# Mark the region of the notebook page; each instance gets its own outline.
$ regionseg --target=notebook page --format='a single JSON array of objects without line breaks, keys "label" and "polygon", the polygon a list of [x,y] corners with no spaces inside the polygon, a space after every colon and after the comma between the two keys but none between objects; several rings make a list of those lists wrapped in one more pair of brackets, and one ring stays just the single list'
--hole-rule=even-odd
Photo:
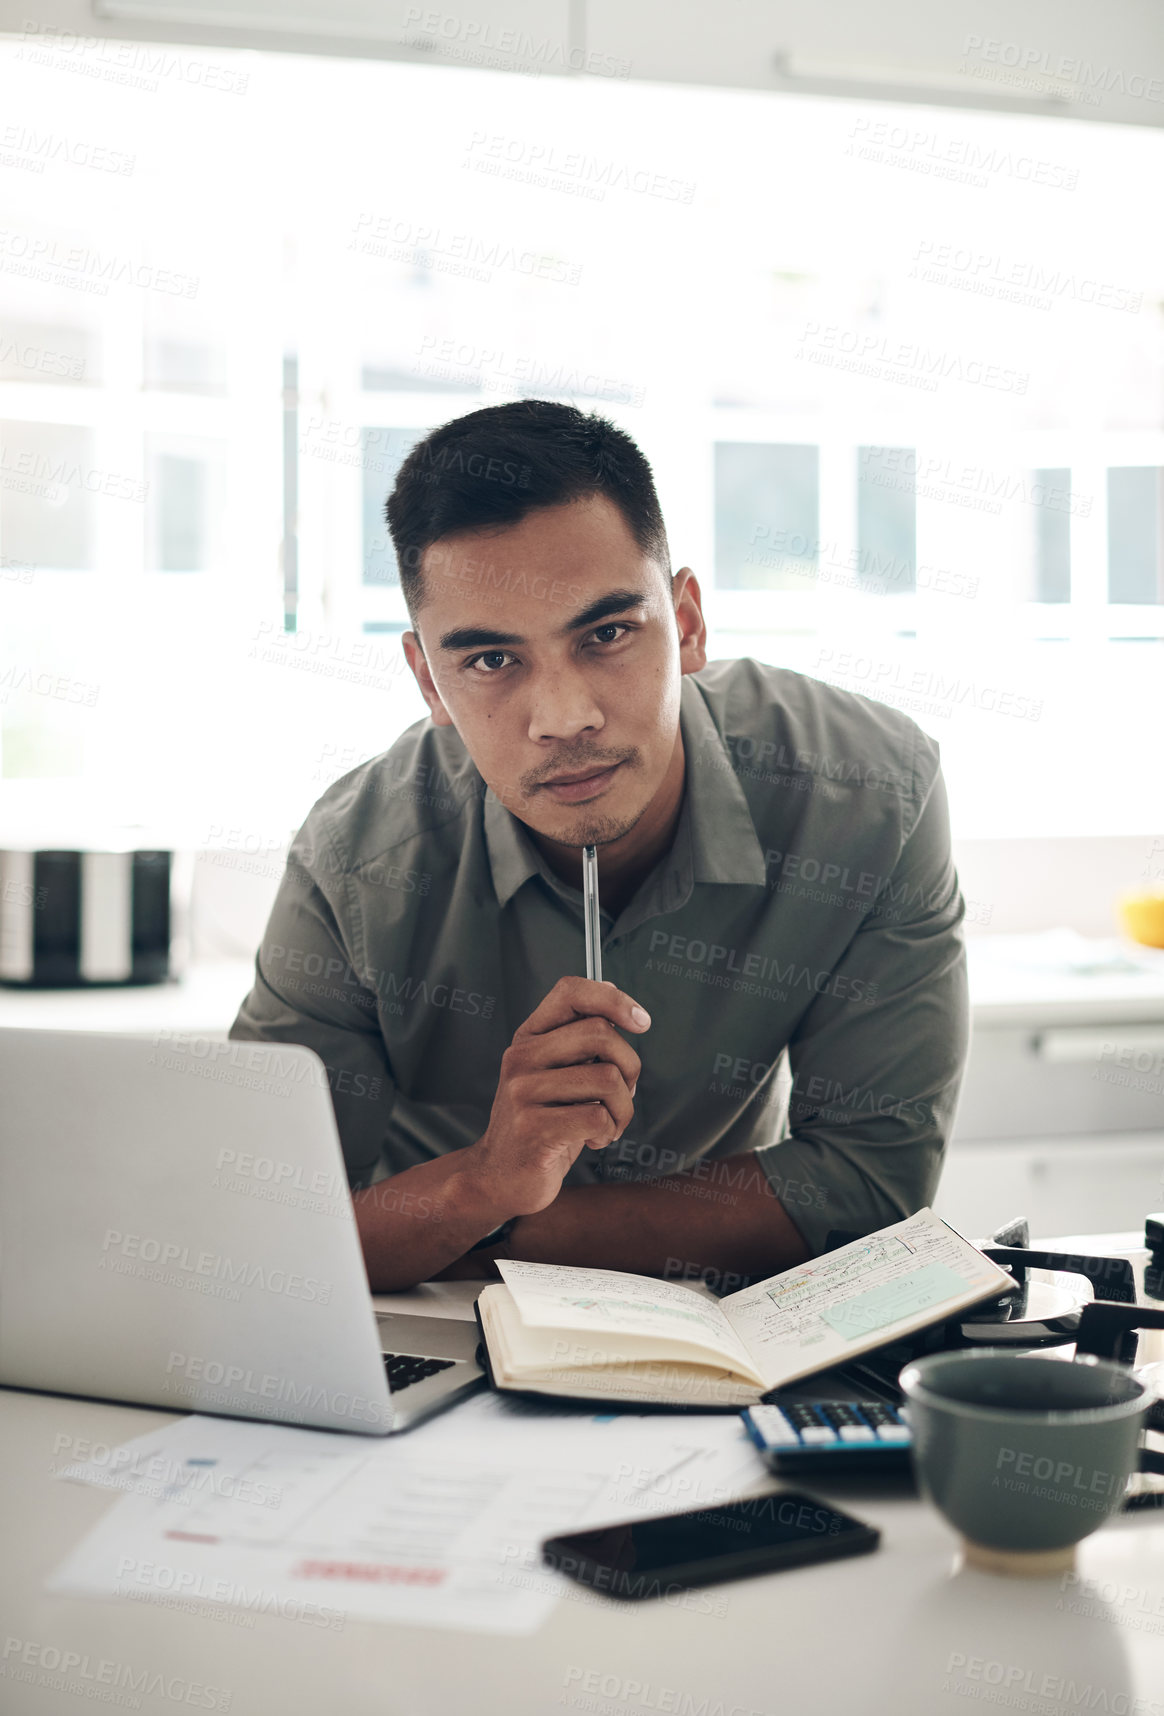
[{"label": "notebook page", "polygon": [[747,1346],[768,1388],[846,1359],[1013,1285],[1011,1278],[930,1211],[925,1208],[905,1220],[858,1241],[805,1262],[757,1286],[729,1295],[720,1306]]},{"label": "notebook page", "polygon": [[583,1332],[606,1339],[619,1334],[692,1343],[753,1372],[756,1364],[717,1304],[678,1284],[621,1272],[592,1268],[499,1259],[495,1260],[525,1325]]}]

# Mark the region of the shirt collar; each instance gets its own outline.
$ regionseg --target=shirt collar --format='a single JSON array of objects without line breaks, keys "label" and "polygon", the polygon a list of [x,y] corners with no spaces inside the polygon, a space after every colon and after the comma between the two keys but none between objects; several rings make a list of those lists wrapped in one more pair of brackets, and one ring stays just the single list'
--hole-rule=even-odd
[{"label": "shirt collar", "polygon": [[[675,848],[685,836],[690,841],[692,880],[696,883],[765,885],[767,877],[764,855],[742,787],[737,779],[730,755],[694,677],[686,674],[681,681],[680,725],[684,743],[686,774],[684,802],[675,838]],[[489,787],[484,794],[484,831],[493,883],[499,906],[504,907],[527,879],[538,874],[549,874],[523,823],[504,806]]]}]

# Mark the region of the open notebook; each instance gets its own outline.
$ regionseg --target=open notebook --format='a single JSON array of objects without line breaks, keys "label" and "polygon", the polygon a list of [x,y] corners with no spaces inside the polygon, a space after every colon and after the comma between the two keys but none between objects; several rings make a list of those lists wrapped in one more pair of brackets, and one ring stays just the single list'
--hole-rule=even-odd
[{"label": "open notebook", "polygon": [[686,1286],[624,1272],[498,1259],[505,1285],[490,1285],[478,1296],[477,1309],[495,1387],[556,1395],[691,1406],[746,1406],[768,1392],[916,1331],[1014,1287],[1014,1279],[927,1208],[883,1230],[801,1264],[716,1302]]}]

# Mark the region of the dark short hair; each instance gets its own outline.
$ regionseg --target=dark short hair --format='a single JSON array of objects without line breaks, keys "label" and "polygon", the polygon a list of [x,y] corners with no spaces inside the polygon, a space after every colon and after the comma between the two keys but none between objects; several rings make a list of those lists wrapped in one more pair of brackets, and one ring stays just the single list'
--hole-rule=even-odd
[{"label": "dark short hair", "polygon": [[526,399],[478,409],[434,429],[406,456],[384,510],[397,559],[400,582],[413,617],[423,604],[421,565],[425,549],[446,537],[487,526],[515,524],[535,509],[579,501],[597,493],[617,504],[638,547],[670,576],[669,548],[650,464],[631,437],[605,418],[567,404],[537,399]]}]

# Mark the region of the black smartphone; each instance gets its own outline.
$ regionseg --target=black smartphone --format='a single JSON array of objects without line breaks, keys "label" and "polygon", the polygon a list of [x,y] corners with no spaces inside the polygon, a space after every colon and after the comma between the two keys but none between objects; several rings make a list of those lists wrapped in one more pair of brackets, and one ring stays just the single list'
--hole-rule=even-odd
[{"label": "black smartphone", "polygon": [[622,1599],[648,1598],[685,1588],[873,1550],[880,1544],[880,1531],[806,1494],[784,1491],[706,1509],[616,1524],[551,1538],[542,1544],[543,1559],[551,1566],[584,1585]]}]

